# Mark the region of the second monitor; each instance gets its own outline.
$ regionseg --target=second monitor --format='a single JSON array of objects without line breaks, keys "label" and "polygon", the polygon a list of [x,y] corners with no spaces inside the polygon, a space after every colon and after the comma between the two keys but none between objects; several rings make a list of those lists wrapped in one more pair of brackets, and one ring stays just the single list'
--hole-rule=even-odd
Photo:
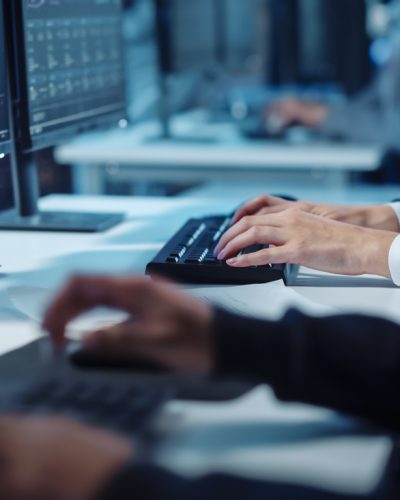
[{"label": "second monitor", "polygon": [[[10,164],[10,159],[9,155],[11,148],[10,133],[11,135],[10,125],[9,100],[8,83],[5,59],[5,51],[4,38],[0,30],[0,213],[12,208],[14,204],[13,193],[13,187]],[[3,23],[3,12],[0,4],[0,27]]]},{"label": "second monitor", "polygon": [[8,75],[6,64],[6,52],[4,34],[2,28],[4,24],[4,18],[2,6],[0,3],[0,159],[4,159],[4,157],[10,150],[10,135],[9,104],[8,81],[7,75]]}]

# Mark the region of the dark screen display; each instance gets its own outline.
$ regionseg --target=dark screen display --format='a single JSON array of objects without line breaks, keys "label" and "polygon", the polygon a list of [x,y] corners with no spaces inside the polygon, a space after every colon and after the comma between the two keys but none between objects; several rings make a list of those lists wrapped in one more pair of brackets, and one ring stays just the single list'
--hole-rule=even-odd
[{"label": "dark screen display", "polygon": [[9,154],[3,158],[0,159],[0,212],[2,212],[13,207],[14,207],[14,202],[13,185],[11,164],[11,160]]},{"label": "dark screen display", "polygon": [[9,140],[9,131],[8,96],[7,87],[6,64],[5,39],[4,36],[4,22],[2,5],[0,2],[0,152],[3,152],[5,142]]},{"label": "dark screen display", "polygon": [[28,93],[30,134],[33,139],[49,132],[54,132],[64,128],[95,120],[103,116],[120,113],[122,118],[125,110],[124,63],[123,59],[121,26],[122,16],[122,0],[22,0]]}]

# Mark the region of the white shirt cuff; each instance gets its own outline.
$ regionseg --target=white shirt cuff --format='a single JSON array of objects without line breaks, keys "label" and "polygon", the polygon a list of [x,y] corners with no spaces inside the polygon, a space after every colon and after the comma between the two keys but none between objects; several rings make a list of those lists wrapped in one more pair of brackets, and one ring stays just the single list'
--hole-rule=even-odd
[{"label": "white shirt cuff", "polygon": [[400,234],[393,242],[390,249],[389,254],[389,267],[391,275],[393,281],[396,286],[400,286]]},{"label": "white shirt cuff", "polygon": [[396,203],[392,203],[388,204],[394,211],[398,219],[400,225],[400,202],[394,202]]}]

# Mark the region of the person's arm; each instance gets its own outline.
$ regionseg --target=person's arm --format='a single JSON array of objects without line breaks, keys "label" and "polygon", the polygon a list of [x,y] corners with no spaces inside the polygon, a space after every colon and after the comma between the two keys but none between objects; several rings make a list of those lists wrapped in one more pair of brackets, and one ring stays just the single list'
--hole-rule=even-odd
[{"label": "person's arm", "polygon": [[387,148],[398,148],[399,140],[397,131],[400,129],[400,115],[398,106],[392,103],[392,109],[386,109],[381,106],[366,106],[357,102],[352,103],[351,101],[346,104],[339,104],[330,108],[326,118],[321,124],[318,129],[319,134],[331,138],[336,138],[359,143],[375,144]]},{"label": "person's arm", "polygon": [[400,326],[383,319],[351,315],[323,318],[311,318],[291,310],[279,323],[238,317],[219,310],[216,319],[217,372],[241,376],[270,384],[279,399],[313,404],[344,412],[371,420],[381,425],[400,431]]},{"label": "person's arm", "polygon": [[372,229],[377,229],[398,232],[400,231],[400,203],[394,203],[382,205],[351,205],[329,204],[306,200],[290,201],[277,197],[269,195],[261,195],[246,202],[238,208],[231,221],[231,225],[234,225],[247,216],[275,214],[286,210],[289,208],[295,208],[305,212],[341,222]]},{"label": "person's arm", "polygon": [[155,363],[177,372],[203,374],[215,372],[242,377],[270,384],[280,399],[314,404],[353,414],[400,431],[400,326],[383,319],[354,315],[319,318],[312,318],[293,311],[277,322],[259,320],[249,317],[241,317],[217,310],[184,294],[170,285],[139,278],[79,277],[69,282],[56,298],[47,312],[43,325],[58,346],[64,344],[66,325],[81,313],[100,305],[121,309],[135,316],[121,324],[88,335],[83,342],[94,354],[111,356],[117,359],[139,359]]},{"label": "person's arm", "polygon": [[371,83],[364,89],[345,103],[332,106],[318,130],[325,136],[330,136],[342,137],[350,141],[378,144],[384,147],[398,149],[399,142],[398,133],[400,126],[400,96],[398,91],[400,83],[400,54],[398,46],[392,56],[391,61],[379,71]]},{"label": "person's arm", "polygon": [[[263,500],[267,498],[306,498],[310,500],[346,500],[342,497],[294,485],[290,486],[276,483],[260,482],[218,474],[211,475],[196,479],[184,478],[155,466],[142,464],[135,458],[135,444],[123,437],[70,420],[58,417],[19,417],[14,415],[0,417],[0,498],[18,500],[26,499],[57,500],[157,500],[167,498],[171,500],[220,500],[225,497],[231,500]],[[388,500],[392,497],[386,488],[372,498]]]},{"label": "person's arm", "polygon": [[[374,274],[391,279],[388,258],[391,246],[399,232],[370,229],[336,221],[323,216],[305,212],[297,207],[292,207],[280,212],[243,217],[224,234],[215,250],[218,259],[226,261],[229,266],[239,268],[271,264],[289,263],[336,274],[353,275]],[[269,245],[261,250],[251,253],[241,254],[242,250],[255,244]],[[385,206],[388,211],[398,226],[397,218],[390,207]]]},{"label": "person's arm", "polygon": [[[398,241],[400,213],[400,203],[371,206],[354,206],[328,205],[302,201],[294,203],[269,196],[260,196],[240,207],[233,218],[232,225],[222,237],[215,249],[215,255],[234,267],[247,267],[258,265],[281,263],[292,263],[332,273],[351,275],[374,274],[390,278],[396,285],[400,286],[400,241]],[[254,244],[261,243],[271,245],[257,252],[240,255],[240,250]]]},{"label": "person's arm", "polygon": [[387,69],[379,74],[367,88],[351,98],[339,103],[325,104],[314,102],[309,102],[298,99],[286,99],[268,107],[266,113],[268,117],[272,118],[284,128],[294,123],[298,123],[316,130],[318,134],[324,137],[361,143],[374,144],[388,148],[398,149],[398,131],[400,127],[400,103],[398,95],[400,76],[400,64],[389,64]]}]

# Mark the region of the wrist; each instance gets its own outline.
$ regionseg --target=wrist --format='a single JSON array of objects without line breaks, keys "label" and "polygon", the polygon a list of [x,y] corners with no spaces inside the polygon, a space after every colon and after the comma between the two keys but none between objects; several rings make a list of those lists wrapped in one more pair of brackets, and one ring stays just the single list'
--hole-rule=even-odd
[{"label": "wrist", "polygon": [[[271,321],[237,315],[221,309],[216,309],[214,328],[216,332],[215,339],[215,358],[214,375],[229,377],[245,381],[261,381],[267,384],[286,376],[286,371],[281,368],[286,365],[290,350],[287,347],[288,339],[281,322]],[[261,357],[260,352],[264,353]]]},{"label": "wrist", "polygon": [[389,205],[377,205],[377,206],[364,207],[364,226],[373,229],[379,229],[392,232],[399,232],[400,228],[398,218],[393,208]]},{"label": "wrist", "polygon": [[372,274],[385,277],[391,279],[391,274],[389,262],[389,258],[390,250],[394,241],[398,235],[397,233],[386,231],[378,231],[374,230],[372,231],[368,231],[368,240],[365,245],[363,245],[362,250],[365,259],[364,264],[364,274]]}]

